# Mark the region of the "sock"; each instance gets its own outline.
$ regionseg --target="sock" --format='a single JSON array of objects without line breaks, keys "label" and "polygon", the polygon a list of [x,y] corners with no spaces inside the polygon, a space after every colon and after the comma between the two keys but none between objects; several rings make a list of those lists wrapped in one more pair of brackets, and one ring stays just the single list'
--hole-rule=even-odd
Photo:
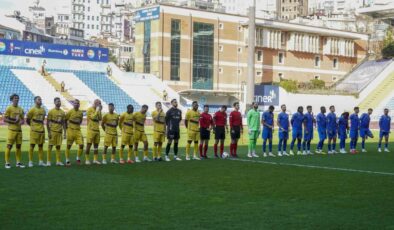
[{"label": "sock", "polygon": [[379,141],[378,146],[378,148],[381,148],[381,141]]},{"label": "sock", "polygon": [[77,154],[78,159],[80,159],[82,155],[83,151],[83,149],[81,148],[79,148]]},{"label": "sock", "polygon": [[299,152],[301,149],[301,139],[298,139],[297,142],[297,148]]},{"label": "sock", "polygon": [[148,157],[148,150],[145,150],[143,151],[144,157]]},{"label": "sock", "polygon": [[171,144],[169,143],[167,143],[166,150],[166,156],[168,156],[170,151]]},{"label": "sock", "polygon": [[98,161],[98,154],[94,154],[93,159],[95,160],[93,161]]},{"label": "sock", "polygon": [[336,148],[336,142],[333,142],[332,150],[334,150],[335,152]]},{"label": "sock", "polygon": [[115,154],[111,154],[111,160],[115,160]]},{"label": "sock", "polygon": [[200,157],[203,157],[203,145],[201,142],[199,146],[199,151]]},{"label": "sock", "polygon": [[290,146],[290,149],[293,150],[295,142],[295,139],[292,139]]},{"label": "sock", "polygon": [[237,156],[237,143],[235,143],[234,146],[234,155]]},{"label": "sock", "polygon": [[324,141],[323,139],[320,147],[320,150],[322,150],[324,145]]},{"label": "sock", "polygon": [[186,157],[189,157],[190,155],[190,148],[191,144],[189,143],[187,143],[186,148]]},{"label": "sock", "polygon": [[102,155],[102,160],[106,160],[106,153],[103,152]]},{"label": "sock", "polygon": [[155,158],[156,158],[157,148],[157,147],[155,144],[152,149],[152,157]]},{"label": "sock", "polygon": [[208,144],[205,144],[204,147],[204,157],[207,157]]},{"label": "sock", "polygon": [[365,149],[365,139],[362,139],[362,149]]},{"label": "sock", "polygon": [[280,153],[282,149],[282,147],[283,139],[279,139],[278,150]]},{"label": "sock", "polygon": [[272,150],[272,140],[270,140],[269,143],[269,151],[271,154]]},{"label": "sock", "polygon": [[123,157],[124,153],[123,155],[124,151],[124,147],[121,146],[119,150],[119,159],[122,160],[123,160]]},{"label": "sock", "polygon": [[161,143],[158,147],[157,152],[157,157],[160,158],[161,158],[162,147]]},{"label": "sock", "polygon": [[253,140],[250,139],[248,145],[248,153],[251,154],[253,150]]},{"label": "sock", "polygon": [[197,157],[198,147],[198,143],[194,143],[194,152],[193,156],[196,157]]},{"label": "sock", "polygon": [[266,151],[266,139],[264,139],[263,142],[262,149],[264,154]]},{"label": "sock", "polygon": [[224,151],[224,144],[223,142],[220,146],[220,156],[222,156]]},{"label": "sock", "polygon": [[28,155],[29,161],[30,162],[34,161],[33,160],[33,153],[34,149],[31,147],[30,147]]},{"label": "sock", "polygon": [[51,161],[52,147],[48,147],[47,152],[47,162],[49,162],[50,164]]},{"label": "sock", "polygon": [[216,157],[217,155],[217,144],[214,144],[214,153]]},{"label": "sock", "polygon": [[302,147],[303,151],[306,151],[306,141],[304,140],[302,144]]},{"label": "sock", "polygon": [[284,139],[283,142],[283,147],[282,145],[283,151],[285,151],[286,153],[287,147],[287,139]]},{"label": "sock", "polygon": [[332,146],[330,142],[328,145],[328,151],[331,151],[331,146]]},{"label": "sock", "polygon": [[385,146],[385,148],[388,148],[388,143],[386,141]]},{"label": "sock", "polygon": [[230,143],[230,155],[233,156],[234,156],[233,152],[234,144],[232,143]]},{"label": "sock", "polygon": [[17,148],[16,151],[16,163],[20,163],[21,161],[21,148]]},{"label": "sock", "polygon": [[5,163],[8,164],[10,163],[9,158],[10,160],[10,149],[8,148],[6,148],[5,153]]},{"label": "sock", "polygon": [[56,154],[56,163],[62,162],[61,161],[61,153],[60,149],[57,149],[55,150]]},{"label": "sock", "polygon": [[129,147],[127,157],[129,159],[131,159],[132,155],[132,151],[133,153],[132,148],[133,147]]},{"label": "sock", "polygon": [[134,157],[137,158],[138,156],[138,150],[134,150]]},{"label": "sock", "polygon": [[178,142],[174,143],[174,155],[177,156],[178,152]]},{"label": "sock", "polygon": [[66,148],[66,149],[65,153],[66,161],[69,161],[70,151],[70,149]]},{"label": "sock", "polygon": [[307,150],[310,151],[311,144],[311,140],[310,139],[307,143]]},{"label": "sock", "polygon": [[43,151],[43,147],[39,147],[38,150],[38,157],[40,162],[43,161],[43,157],[44,153]]}]

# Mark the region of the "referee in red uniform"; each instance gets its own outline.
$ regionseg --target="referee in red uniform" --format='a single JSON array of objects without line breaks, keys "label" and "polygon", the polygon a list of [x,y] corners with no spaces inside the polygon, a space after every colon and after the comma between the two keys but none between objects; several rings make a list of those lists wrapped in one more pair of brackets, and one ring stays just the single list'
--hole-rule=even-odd
[{"label": "referee in red uniform", "polygon": [[237,155],[237,151],[238,141],[242,132],[243,132],[242,116],[238,109],[240,109],[239,102],[235,102],[233,105],[234,109],[230,114],[229,119],[231,136],[230,153],[231,157],[238,157]]},{"label": "referee in red uniform", "polygon": [[208,146],[210,138],[210,134],[213,126],[213,119],[211,115],[210,113],[209,115],[209,107],[208,105],[204,105],[204,109],[203,113],[201,113],[199,122],[200,124],[200,143],[199,147],[200,157],[202,159],[208,159],[207,154]]},{"label": "referee in red uniform", "polygon": [[227,111],[227,106],[223,105],[220,110],[215,113],[213,118],[214,124],[215,139],[214,150],[215,157],[219,158],[218,157],[217,150],[217,146],[220,140],[220,156],[221,158],[223,153],[224,147],[225,134],[226,130],[228,132],[227,120],[227,116],[226,109]]}]

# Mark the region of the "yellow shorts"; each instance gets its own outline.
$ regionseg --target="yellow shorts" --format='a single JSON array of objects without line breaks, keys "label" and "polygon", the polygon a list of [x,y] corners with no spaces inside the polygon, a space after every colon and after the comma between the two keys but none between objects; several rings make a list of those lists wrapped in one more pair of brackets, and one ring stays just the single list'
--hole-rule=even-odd
[{"label": "yellow shorts", "polygon": [[134,145],[134,141],[133,136],[132,134],[124,133],[123,131],[121,141],[121,145],[126,146]]},{"label": "yellow shorts", "polygon": [[115,135],[105,134],[104,141],[104,145],[108,147],[116,147],[118,142],[118,138],[117,135]]},{"label": "yellow shorts", "polygon": [[190,131],[189,129],[188,134],[188,141],[194,141],[194,142],[198,141],[200,137],[199,132],[194,131]]},{"label": "yellow shorts", "polygon": [[82,132],[79,130],[68,129],[67,132],[67,145],[71,145],[75,142],[78,145],[83,145],[83,139]]},{"label": "yellow shorts", "polygon": [[45,141],[45,133],[36,132],[32,131],[30,131],[30,144],[41,145],[43,145]]},{"label": "yellow shorts", "polygon": [[87,138],[87,144],[98,144],[96,145],[100,144],[100,132],[94,131],[87,131],[87,135],[86,140]]},{"label": "yellow shorts", "polygon": [[51,132],[51,136],[52,135],[50,139],[49,140],[49,145],[54,146],[60,146],[62,145],[63,137],[62,133],[56,132]]},{"label": "yellow shorts", "polygon": [[144,132],[140,132],[136,131],[135,133],[134,131],[134,143],[142,142],[146,142],[147,141],[147,137],[145,133]]},{"label": "yellow shorts", "polygon": [[22,134],[21,130],[20,132],[9,130],[8,129],[7,145],[11,145],[15,144],[19,145],[22,144]]},{"label": "yellow shorts", "polygon": [[153,139],[155,143],[164,143],[165,141],[165,133],[158,132],[154,132],[153,135]]}]

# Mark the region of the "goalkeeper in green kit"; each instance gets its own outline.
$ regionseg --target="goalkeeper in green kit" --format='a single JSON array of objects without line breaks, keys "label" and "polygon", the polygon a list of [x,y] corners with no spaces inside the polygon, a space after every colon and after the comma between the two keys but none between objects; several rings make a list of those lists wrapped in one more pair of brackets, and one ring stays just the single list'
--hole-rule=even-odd
[{"label": "goalkeeper in green kit", "polygon": [[256,157],[260,157],[256,154],[256,143],[260,133],[260,114],[258,110],[258,104],[254,101],[252,104],[252,109],[249,110],[247,114],[247,122],[249,133],[248,158]]}]

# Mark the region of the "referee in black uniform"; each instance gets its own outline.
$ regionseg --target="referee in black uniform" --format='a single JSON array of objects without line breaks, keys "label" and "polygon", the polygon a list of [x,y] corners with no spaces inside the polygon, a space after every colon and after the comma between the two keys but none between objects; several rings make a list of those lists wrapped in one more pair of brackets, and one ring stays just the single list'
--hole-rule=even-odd
[{"label": "referee in black uniform", "polygon": [[166,124],[167,138],[168,140],[166,148],[166,154],[165,159],[166,161],[170,161],[169,154],[172,142],[174,141],[174,160],[182,161],[181,160],[177,155],[178,153],[178,142],[180,138],[180,123],[182,119],[182,111],[177,108],[178,104],[176,98],[171,101],[172,108],[169,109],[166,114],[165,120]]}]

